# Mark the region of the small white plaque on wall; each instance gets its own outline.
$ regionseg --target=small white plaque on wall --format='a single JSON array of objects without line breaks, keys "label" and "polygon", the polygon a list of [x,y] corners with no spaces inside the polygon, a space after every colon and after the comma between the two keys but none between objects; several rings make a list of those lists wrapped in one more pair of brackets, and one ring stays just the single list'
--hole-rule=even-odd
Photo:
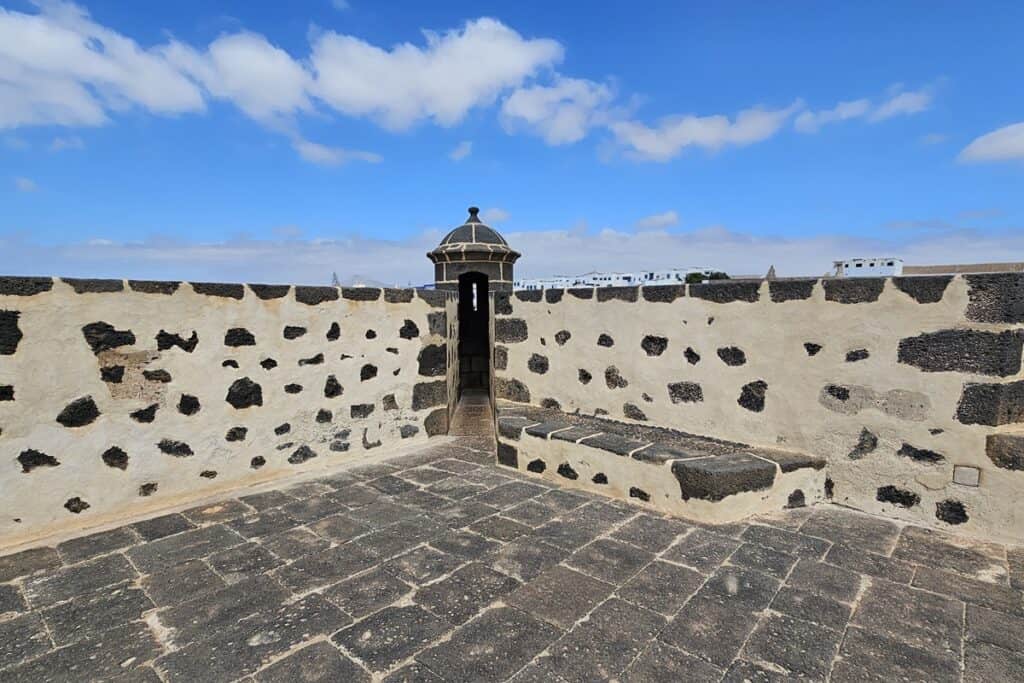
[{"label": "small white plaque on wall", "polygon": [[960,485],[974,487],[980,486],[980,469],[975,467],[963,466],[954,466],[953,475],[953,482]]}]

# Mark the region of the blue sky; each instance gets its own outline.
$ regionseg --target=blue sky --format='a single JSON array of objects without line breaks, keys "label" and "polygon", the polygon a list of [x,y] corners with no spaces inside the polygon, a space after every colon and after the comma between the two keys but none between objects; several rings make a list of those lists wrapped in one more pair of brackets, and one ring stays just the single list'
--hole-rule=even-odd
[{"label": "blue sky", "polygon": [[1024,3],[820,3],[447,3],[305,0],[293,3],[231,2],[123,3],[0,3],[0,271],[7,273],[311,282],[363,276],[401,285],[430,279],[424,253],[476,203],[522,253],[520,273],[539,276],[603,269],[708,265],[739,273],[821,274],[835,258],[896,255],[913,263],[1024,260],[1024,63],[1019,46]]}]

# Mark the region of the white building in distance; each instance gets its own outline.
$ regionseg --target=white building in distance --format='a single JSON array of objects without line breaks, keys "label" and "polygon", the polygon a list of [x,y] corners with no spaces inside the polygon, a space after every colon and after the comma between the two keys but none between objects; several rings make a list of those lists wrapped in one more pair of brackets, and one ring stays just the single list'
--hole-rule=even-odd
[{"label": "white building in distance", "polygon": [[574,287],[595,287],[679,284],[685,282],[688,274],[699,273],[706,278],[717,270],[708,268],[692,267],[630,272],[599,272],[595,271],[575,276],[557,276],[546,278],[522,279],[514,281],[514,290],[562,289]]},{"label": "white building in distance", "polygon": [[903,274],[903,260],[898,258],[887,257],[883,258],[856,258],[833,262],[834,277],[877,277],[898,276]]}]

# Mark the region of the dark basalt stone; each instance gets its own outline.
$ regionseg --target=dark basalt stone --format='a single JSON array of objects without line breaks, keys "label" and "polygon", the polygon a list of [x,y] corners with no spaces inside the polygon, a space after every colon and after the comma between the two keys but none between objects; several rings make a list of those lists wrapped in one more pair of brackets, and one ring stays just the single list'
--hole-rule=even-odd
[{"label": "dark basalt stone", "polygon": [[247,434],[247,427],[236,426],[229,429],[224,439],[229,442],[234,442],[245,441]]},{"label": "dark basalt stone", "polygon": [[74,514],[79,514],[90,508],[90,504],[81,498],[76,496],[67,500],[64,505],[65,509]]},{"label": "dark basalt stone", "polygon": [[884,288],[885,278],[871,278],[853,277],[851,278],[830,278],[822,280],[826,300],[845,304],[868,303],[877,301]]},{"label": "dark basalt stone", "polygon": [[546,469],[546,465],[543,460],[535,459],[527,464],[527,470],[532,473],[536,473],[538,474],[543,473]]},{"label": "dark basalt stone", "polygon": [[353,404],[350,408],[350,417],[354,419],[362,419],[367,417],[373,413],[375,408],[375,404],[370,403],[368,404]]},{"label": "dark basalt stone", "polygon": [[956,417],[961,423],[994,426],[1024,422],[1024,381],[1018,381],[994,384],[967,383],[964,388],[957,409]]},{"label": "dark basalt stone", "polygon": [[229,368],[239,369],[239,365],[238,362],[232,359],[227,359],[222,362],[222,367]]},{"label": "dark basalt stone", "polygon": [[365,334],[365,338],[369,340],[376,339],[377,335],[376,331],[372,329],[368,329]]},{"label": "dark basalt stone", "polygon": [[356,301],[375,301],[381,298],[381,289],[369,287],[343,287],[342,292],[343,298]]},{"label": "dark basalt stone", "polygon": [[63,282],[71,286],[77,294],[96,293],[109,293],[120,292],[124,290],[124,284],[122,280],[110,279],[92,279],[62,278]]},{"label": "dark basalt stone", "polygon": [[265,465],[266,461],[264,457],[260,456],[254,456],[250,461],[250,467],[255,470],[259,469]]},{"label": "dark basalt stone", "polygon": [[848,458],[856,460],[862,458],[876,450],[879,442],[877,436],[865,428],[862,428],[858,441],[854,448],[848,454]]},{"label": "dark basalt stone", "polygon": [[545,295],[545,302],[549,304],[554,304],[559,303],[563,299],[564,291],[563,289],[548,289],[544,291]]},{"label": "dark basalt stone", "polygon": [[717,348],[717,355],[727,366],[740,366],[746,364],[746,359],[745,352],[741,349],[734,346]]},{"label": "dark basalt stone", "polygon": [[494,366],[495,370],[507,370],[508,362],[508,351],[507,347],[500,345],[494,345]]},{"label": "dark basalt stone", "polygon": [[269,371],[270,370],[277,367],[278,363],[273,358],[268,358],[260,361],[260,366],[264,369]]},{"label": "dark basalt stone", "polygon": [[667,386],[670,399],[673,404],[703,402],[703,396],[702,387],[698,382],[683,382],[669,383]]},{"label": "dark basalt stone", "polygon": [[447,369],[447,345],[443,343],[441,344],[431,344],[423,346],[420,351],[417,358],[419,375],[432,377],[445,376]]},{"label": "dark basalt stone", "polygon": [[803,345],[807,355],[812,357],[818,354],[822,349],[822,345],[816,343],[810,342],[805,342]]},{"label": "dark basalt stone", "polygon": [[742,387],[740,396],[737,401],[740,406],[753,412],[760,412],[764,411],[766,393],[768,386],[764,380],[757,380],[747,384]]},{"label": "dark basalt stone", "polygon": [[15,401],[14,392],[14,387],[11,385],[0,385],[0,402],[5,401]]},{"label": "dark basalt stone", "polygon": [[878,488],[876,494],[876,500],[880,502],[889,503],[906,508],[910,508],[920,503],[920,497],[917,493],[891,485],[887,485]]},{"label": "dark basalt stone", "polygon": [[284,386],[284,391],[289,394],[297,394],[303,391],[303,386],[295,383],[291,383]]},{"label": "dark basalt stone", "polygon": [[945,430],[941,428],[929,428],[929,433],[934,436],[937,435],[944,433]]},{"label": "dark basalt stone", "polygon": [[330,423],[333,419],[333,415],[331,411],[326,409],[319,409],[315,417],[315,421],[320,424]]},{"label": "dark basalt stone", "polygon": [[400,354],[398,348],[394,347],[386,347],[387,348],[385,350],[389,353],[396,355]]},{"label": "dark basalt stone", "polygon": [[[567,429],[571,426],[565,422],[557,420],[553,420],[526,427],[525,432],[530,435],[545,439],[549,438],[551,434],[560,430],[573,431],[581,432],[579,428]],[[565,438],[561,440],[576,441],[583,436],[588,435],[585,431],[576,435],[573,439]],[[595,433],[595,430],[590,430],[589,434]]]},{"label": "dark basalt stone", "polygon": [[834,482],[830,477],[826,477],[823,488],[826,499],[832,500],[835,492],[835,486]]},{"label": "dark basalt stone", "polygon": [[935,303],[940,302],[953,276],[949,275],[937,276],[899,277],[893,277],[892,281],[896,288],[908,295],[918,303]]},{"label": "dark basalt stone", "polygon": [[283,423],[274,429],[274,433],[279,436],[283,435],[291,431],[291,424],[287,423]]},{"label": "dark basalt stone", "polygon": [[496,398],[507,400],[520,403],[530,403],[530,393],[527,387],[518,379],[499,377],[495,379],[495,392]]},{"label": "dark basalt stone", "polygon": [[318,456],[308,445],[301,445],[289,456],[288,461],[291,464],[300,464]]},{"label": "dark basalt stone", "polygon": [[805,496],[802,490],[796,488],[788,497],[787,503],[786,507],[792,509],[805,507],[806,505]]},{"label": "dark basalt stone", "polygon": [[210,479],[216,478],[218,473],[212,470],[205,470],[200,473],[199,477]]},{"label": "dark basalt stone", "polygon": [[368,428],[364,428],[362,436],[362,445],[364,450],[368,450],[379,447],[383,444],[380,439],[371,443],[368,439]]},{"label": "dark basalt stone", "polygon": [[179,400],[178,407],[178,411],[182,414],[188,416],[194,415],[200,411],[201,407],[200,403],[197,397],[186,394],[182,394]]},{"label": "dark basalt stone", "polygon": [[951,525],[957,525],[965,523],[970,520],[963,502],[949,499],[936,503],[936,511],[935,515],[937,519]]},{"label": "dark basalt stone", "polygon": [[634,486],[629,488],[629,497],[638,499],[644,502],[650,502],[650,494],[643,490],[639,488]]},{"label": "dark basalt stone", "polygon": [[607,415],[609,414],[607,410],[600,408],[596,408],[594,412],[595,417],[596,416],[600,416]]},{"label": "dark basalt stone", "polygon": [[978,330],[949,329],[901,339],[898,349],[898,362],[917,367],[926,372],[962,372],[1004,377],[1014,376],[1021,371],[1022,349],[1024,345],[1024,330],[1006,330],[998,333]]},{"label": "dark basalt stone", "polygon": [[245,328],[230,328],[227,332],[224,339],[224,345],[231,347],[256,346],[256,341],[254,335]]},{"label": "dark basalt stone", "polygon": [[282,443],[276,446],[276,450],[280,451],[285,450],[292,448],[296,442],[290,441],[288,442]]},{"label": "dark basalt stone", "polygon": [[298,362],[298,366],[317,365],[324,363],[324,353],[319,353],[314,356],[309,358],[301,359]]},{"label": "dark basalt stone", "polygon": [[301,337],[307,333],[307,329],[305,327],[297,326],[286,326],[283,331],[283,337],[287,340],[293,340]]},{"label": "dark basalt stone", "polygon": [[497,458],[498,464],[513,468],[518,468],[518,453],[516,448],[510,445],[500,442],[499,441],[497,448]]},{"label": "dark basalt stone", "polygon": [[668,343],[668,339],[662,336],[646,335],[641,342],[641,348],[645,351],[648,356],[660,356],[667,349]]},{"label": "dark basalt stone", "polygon": [[187,443],[180,441],[168,439],[162,439],[157,445],[160,451],[166,454],[178,457],[188,457],[194,455],[193,451]]},{"label": "dark basalt stone", "polygon": [[617,389],[627,387],[629,383],[626,379],[622,377],[616,366],[609,366],[605,372],[605,376],[606,384],[609,389]]},{"label": "dark basalt stone", "polygon": [[592,477],[591,482],[597,485],[608,485],[608,479],[606,474],[602,472],[598,472]]},{"label": "dark basalt stone", "polygon": [[60,462],[54,457],[34,449],[26,449],[20,453],[17,459],[21,465],[23,473],[28,473],[39,467],[55,467],[60,465]]},{"label": "dark basalt stone", "polygon": [[15,296],[32,296],[52,290],[53,279],[48,277],[0,277],[0,295]]},{"label": "dark basalt stone", "polygon": [[[427,317],[429,334],[445,337],[448,333],[447,324],[447,314],[443,311],[428,313]],[[417,332],[418,335],[418,327]]]},{"label": "dark basalt stone", "polygon": [[597,300],[600,302],[605,302],[613,300],[618,300],[628,302],[636,302],[638,299],[638,287],[599,287],[597,290]]},{"label": "dark basalt stone", "polygon": [[[420,332],[418,327],[415,322],[409,319],[405,319],[402,326],[399,331],[399,336],[403,339],[413,339],[419,337]],[[439,331],[435,331],[431,328],[431,334],[435,334],[444,335],[445,331],[443,328]]]},{"label": "dark basalt stone", "polygon": [[1024,435],[1014,434],[988,434],[986,438],[986,455],[996,467],[1007,470],[1024,471]]},{"label": "dark basalt stone", "polygon": [[971,321],[997,323],[1024,323],[1024,273],[998,273],[996,274],[977,274],[964,276],[967,282],[969,301],[966,311],[966,317]]},{"label": "dark basalt stone", "polygon": [[143,377],[148,381],[160,383],[170,383],[172,380],[170,373],[162,369],[155,370],[143,370]]},{"label": "dark basalt stone", "polygon": [[67,405],[55,419],[58,423],[67,428],[76,428],[85,426],[92,423],[100,416],[100,412],[91,396],[85,396],[74,401]]},{"label": "dark basalt stone", "polygon": [[361,367],[360,374],[360,380],[364,382],[376,378],[378,374],[378,368],[371,364],[365,364]]},{"label": "dark basalt stone", "polygon": [[158,408],[158,404],[153,404],[145,408],[130,413],[131,418],[140,423],[152,423],[155,418],[156,412]]},{"label": "dark basalt stone", "polygon": [[431,412],[424,420],[424,430],[428,436],[443,435],[448,433],[448,414],[446,408],[440,408]]},{"label": "dark basalt stone", "polygon": [[599,335],[597,342],[597,345],[603,347],[610,347],[614,346],[614,341],[612,337],[605,333]]},{"label": "dark basalt stone", "polygon": [[769,293],[772,302],[779,303],[795,300],[804,300],[809,299],[812,295],[813,289],[818,280],[816,279],[798,280],[781,280],[769,281]]},{"label": "dark basalt stone", "polygon": [[610,433],[603,433],[596,435],[583,438],[578,442],[591,447],[607,451],[622,456],[627,456],[645,446],[645,443],[633,439]]},{"label": "dark basalt stone", "polygon": [[338,381],[336,377],[332,374],[326,380],[324,390],[324,396],[327,398],[334,398],[339,397],[343,394],[344,390],[342,386]]},{"label": "dark basalt stone", "polygon": [[262,406],[263,403],[261,386],[247,377],[236,380],[229,389],[225,400],[236,409],[242,409],[255,406]]},{"label": "dark basalt stone", "polygon": [[495,320],[495,341],[505,343],[516,343],[524,341],[528,338],[528,330],[526,321],[516,318],[501,318]]},{"label": "dark basalt stone", "polygon": [[208,283],[191,282],[191,286],[196,293],[211,296],[230,298],[241,300],[244,296],[244,286],[240,284]]},{"label": "dark basalt stone", "polygon": [[909,444],[904,442],[901,447],[897,452],[897,455],[908,458],[916,462],[937,463],[945,461],[945,456],[932,450],[917,448]]},{"label": "dark basalt stone", "polygon": [[578,378],[581,384],[587,385],[592,380],[592,376],[590,372],[584,369],[578,369]]},{"label": "dark basalt stone", "polygon": [[286,296],[291,287],[287,285],[249,284],[248,287],[260,300],[270,300],[282,298]]},{"label": "dark basalt stone", "polygon": [[325,336],[328,341],[335,341],[339,339],[341,332],[340,325],[336,322],[332,322],[332,323],[329,329],[326,333]]},{"label": "dark basalt stone", "polygon": [[412,405],[412,409],[416,411],[440,405],[447,404],[447,384],[445,380],[439,380],[431,382],[423,382],[415,384],[413,388]]},{"label": "dark basalt stone", "polygon": [[623,406],[623,413],[626,418],[639,421],[647,421],[647,417],[643,411],[639,407],[632,403],[625,403]]},{"label": "dark basalt stone", "polygon": [[563,463],[558,466],[557,471],[558,475],[570,480],[577,480],[579,476],[577,472],[567,463]]},{"label": "dark basalt stone", "polygon": [[594,288],[570,288],[565,290],[569,294],[580,300],[589,300],[594,298]]},{"label": "dark basalt stone", "polygon": [[157,492],[158,488],[158,483],[154,482],[148,482],[141,485],[138,490],[138,495],[141,497],[148,497],[152,495]]},{"label": "dark basalt stone", "polygon": [[82,332],[84,337],[94,354],[120,347],[135,344],[136,339],[131,330],[117,330],[111,325],[102,321],[83,325]]},{"label": "dark basalt stone", "polygon": [[383,410],[388,411],[398,410],[399,408],[396,398],[394,394],[386,394],[382,399],[382,406]]},{"label": "dark basalt stone", "polygon": [[545,398],[541,400],[540,404],[542,408],[554,410],[561,410],[561,405],[556,399],[552,398]]},{"label": "dark basalt stone", "polygon": [[113,446],[101,454],[102,461],[109,467],[122,470],[126,470],[128,464],[129,458],[126,452],[117,446]]},{"label": "dark basalt stone", "polygon": [[156,335],[157,347],[159,351],[167,350],[173,347],[177,347],[188,353],[192,353],[198,344],[198,336],[196,331],[193,331],[191,337],[187,340],[182,337],[178,334],[172,334],[162,330]]},{"label": "dark basalt stone", "polygon": [[423,300],[432,307],[437,308],[443,308],[447,299],[447,295],[444,291],[438,290],[430,290],[418,289],[417,292],[417,297]]},{"label": "dark basalt stone", "polygon": [[759,300],[760,281],[739,281],[731,282],[721,281],[715,284],[689,284],[689,296],[717,303],[744,302],[755,302]]},{"label": "dark basalt stone", "polygon": [[399,433],[401,439],[405,439],[413,437],[418,434],[420,430],[418,426],[409,424],[405,424],[400,426]]},{"label": "dark basalt stone", "polygon": [[350,443],[346,441],[332,441],[329,445],[329,450],[332,452],[347,452],[350,448]]},{"label": "dark basalt stone", "polygon": [[507,292],[495,292],[493,302],[495,315],[510,315],[514,312],[511,303],[511,294]]},{"label": "dark basalt stone", "polygon": [[641,396],[643,401],[650,403],[654,402],[653,401],[653,397],[652,397],[644,391]]},{"label": "dark basalt stone", "polygon": [[701,357],[692,347],[688,347],[684,352],[684,356],[691,365],[695,365],[701,361]]},{"label": "dark basalt stone", "polygon": [[538,374],[546,374],[549,369],[549,362],[548,358],[542,355],[534,353],[528,360],[527,366],[529,371]]},{"label": "dark basalt stone", "polygon": [[19,311],[0,310],[0,355],[12,355],[15,353],[23,335],[18,325],[20,315]]},{"label": "dark basalt stone", "polygon": [[128,280],[128,285],[130,289],[136,292],[152,294],[171,295],[175,293],[179,287],[181,283],[177,281],[163,281],[141,280]]},{"label": "dark basalt stone", "polygon": [[329,301],[335,301],[339,299],[339,294],[338,289],[334,287],[300,286],[295,286],[294,291],[296,301],[310,306],[314,306]]},{"label": "dark basalt stone", "polygon": [[840,401],[847,401],[850,397],[850,392],[848,388],[841,386],[830,384],[825,387],[824,389],[827,394]]},{"label": "dark basalt stone", "polygon": [[680,486],[681,499],[686,500],[693,498],[712,501],[720,501],[728,496],[743,492],[765,490],[773,485],[776,474],[776,465],[748,454],[732,453],[713,457],[673,461],[671,469]]},{"label": "dark basalt stone", "polygon": [[544,293],[540,290],[519,290],[514,292],[514,295],[517,300],[524,302],[540,302]]},{"label": "dark basalt stone", "polygon": [[660,303],[670,303],[677,299],[685,296],[685,285],[681,284],[677,285],[663,285],[643,286],[640,290],[645,301]]},{"label": "dark basalt stone", "polygon": [[410,303],[414,297],[415,291],[411,289],[384,288],[383,291],[385,302],[394,304],[405,303]]},{"label": "dark basalt stone", "polygon": [[870,355],[867,349],[857,349],[847,352],[845,358],[846,362],[857,362],[868,358]]}]

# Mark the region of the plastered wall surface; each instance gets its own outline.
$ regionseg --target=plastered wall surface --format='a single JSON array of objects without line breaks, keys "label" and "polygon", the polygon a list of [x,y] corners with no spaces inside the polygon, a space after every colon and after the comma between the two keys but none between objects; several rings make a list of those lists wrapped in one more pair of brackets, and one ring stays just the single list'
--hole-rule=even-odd
[{"label": "plastered wall surface", "polygon": [[[1024,384],[1021,372],[1021,350],[1024,337],[1024,278],[1019,273],[952,277],[738,282],[681,287],[613,288],[518,293],[496,299],[495,361],[498,398],[652,424],[755,445],[784,447],[827,458],[833,501],[863,510],[976,535],[1018,541],[1024,539]],[[955,465],[977,470],[957,470],[960,481],[980,473],[980,487],[953,483]]]},{"label": "plastered wall surface", "polygon": [[0,547],[71,527],[94,525],[207,496],[212,492],[331,465],[398,442],[408,443],[447,431],[450,397],[448,338],[456,309],[445,293],[401,290],[13,278],[0,278]]}]

